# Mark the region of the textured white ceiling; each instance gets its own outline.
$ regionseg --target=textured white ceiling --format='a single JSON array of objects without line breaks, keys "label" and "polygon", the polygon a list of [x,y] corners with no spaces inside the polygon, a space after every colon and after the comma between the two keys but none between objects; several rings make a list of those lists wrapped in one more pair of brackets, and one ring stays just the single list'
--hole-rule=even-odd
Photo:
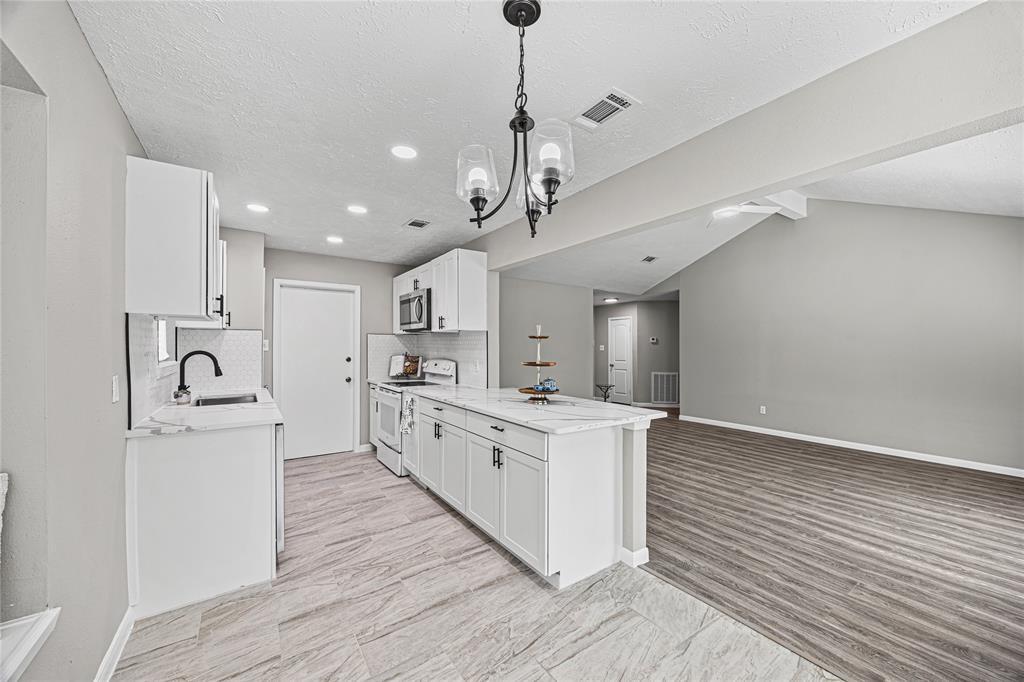
[{"label": "textured white ceiling", "polygon": [[[619,238],[595,242],[541,258],[528,264],[506,271],[513,277],[589,287],[602,291],[639,295],[771,215],[742,213],[731,217],[712,219],[711,214],[650,229]],[[642,260],[648,254],[658,259],[650,264]]]},{"label": "textured white ceiling", "polygon": [[[418,263],[479,235],[467,221],[470,210],[453,195],[457,150],[473,141],[493,146],[499,174],[507,174],[517,54],[515,31],[501,18],[499,2],[99,2],[74,0],[72,7],[128,118],[152,158],[214,171],[226,226],[267,232],[269,246],[399,263]],[[575,131],[577,178],[559,194],[564,197],[862,57],[965,10],[976,2],[576,2],[545,2],[541,21],[526,32],[528,109],[536,119],[575,116],[615,85],[644,103],[594,133]],[[394,159],[387,150],[396,142],[415,146],[421,155],[411,163]],[[399,227],[412,216],[433,221],[422,233]],[[517,218],[511,205],[484,229],[494,229]],[[248,202],[266,203],[272,212],[259,217],[244,210]],[[353,216],[344,209],[353,202],[369,207],[367,216]],[[345,237],[343,246],[325,244],[327,233]]]},{"label": "textured white ceiling", "polygon": [[1013,126],[914,154],[806,186],[799,190],[811,197],[898,206],[1024,217],[1024,124]]}]

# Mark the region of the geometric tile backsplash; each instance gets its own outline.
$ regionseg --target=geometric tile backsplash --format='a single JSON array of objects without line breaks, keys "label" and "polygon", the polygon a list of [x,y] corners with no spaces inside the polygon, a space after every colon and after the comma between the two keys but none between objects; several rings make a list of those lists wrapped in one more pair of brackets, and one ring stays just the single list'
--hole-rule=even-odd
[{"label": "geometric tile backsplash", "polygon": [[457,364],[457,384],[481,387],[487,387],[487,332],[464,332],[448,334],[433,333],[423,334],[367,334],[367,377],[373,379],[386,378],[391,356],[405,353],[423,356],[424,360],[441,358],[454,360]]},{"label": "geometric tile backsplash", "polygon": [[193,394],[225,393],[256,390],[262,386],[262,330],[249,330],[177,328],[177,358],[182,358],[185,354],[194,350],[205,350],[217,357],[223,374],[219,377],[215,376],[212,362],[208,358],[197,356],[189,360],[186,370],[186,382]]}]

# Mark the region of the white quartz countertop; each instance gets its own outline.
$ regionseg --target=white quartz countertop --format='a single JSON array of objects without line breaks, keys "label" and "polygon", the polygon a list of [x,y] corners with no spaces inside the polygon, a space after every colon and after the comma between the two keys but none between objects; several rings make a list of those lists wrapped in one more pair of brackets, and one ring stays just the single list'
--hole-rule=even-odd
[{"label": "white quartz countertop", "polygon": [[[268,390],[261,388],[250,392],[256,394],[258,402],[196,407],[191,405],[184,406],[168,402],[127,432],[125,437],[132,438],[156,436],[187,432],[193,432],[284,423],[284,419],[276,403]],[[193,401],[201,397],[216,397],[223,394],[193,395]]]},{"label": "white quartz countertop", "polygon": [[458,385],[454,386],[432,386],[403,388],[403,390],[427,398],[551,434],[563,434],[646,422],[667,416],[666,412],[592,400],[556,395],[551,397],[547,405],[530,404],[526,400],[527,396],[518,392],[516,388],[486,389]]}]

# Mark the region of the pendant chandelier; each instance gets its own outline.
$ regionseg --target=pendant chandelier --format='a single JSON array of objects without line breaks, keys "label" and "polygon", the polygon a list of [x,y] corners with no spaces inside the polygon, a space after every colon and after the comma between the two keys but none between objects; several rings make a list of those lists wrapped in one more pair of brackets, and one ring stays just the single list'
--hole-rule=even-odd
[{"label": "pendant chandelier", "polygon": [[[496,214],[506,202],[516,182],[520,153],[522,157],[522,172],[518,187],[516,204],[527,215],[532,239],[536,234],[536,225],[543,212],[550,214],[557,202],[553,197],[559,187],[571,181],[575,172],[571,132],[568,124],[558,119],[550,118],[536,124],[526,111],[527,97],[524,86],[524,46],[525,28],[536,22],[540,15],[539,0],[504,0],[503,11],[505,19],[519,30],[519,78],[515,101],[515,114],[508,123],[513,135],[513,155],[511,176],[502,197],[495,207],[485,214],[486,206],[498,196],[499,186],[491,150],[483,145],[475,144],[466,147],[459,152],[457,178],[457,196],[471,206],[476,216],[469,219],[480,228],[484,221]],[[532,143],[528,145],[528,133],[533,130]]]}]

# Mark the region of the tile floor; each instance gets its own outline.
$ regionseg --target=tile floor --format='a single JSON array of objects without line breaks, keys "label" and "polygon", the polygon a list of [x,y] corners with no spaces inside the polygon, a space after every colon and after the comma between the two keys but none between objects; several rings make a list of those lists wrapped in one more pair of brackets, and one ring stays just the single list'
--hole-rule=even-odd
[{"label": "tile floor", "polygon": [[644,571],[619,565],[558,592],[406,477],[396,478],[370,455],[335,455],[286,462],[286,545],[277,580],[138,622],[133,630],[115,674],[114,680],[276,680],[463,679],[556,680],[637,679],[813,681],[838,679],[786,649]]}]

